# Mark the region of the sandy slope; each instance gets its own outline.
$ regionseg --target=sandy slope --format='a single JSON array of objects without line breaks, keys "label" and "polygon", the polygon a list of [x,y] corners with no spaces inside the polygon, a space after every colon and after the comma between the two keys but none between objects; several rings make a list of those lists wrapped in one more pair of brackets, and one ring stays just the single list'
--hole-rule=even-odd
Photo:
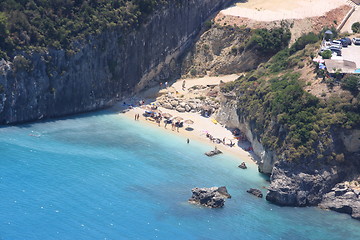
[{"label": "sandy slope", "polygon": [[[190,145],[192,140],[202,141],[205,144],[209,145],[209,150],[213,150],[215,146],[222,151],[229,153],[239,158],[239,165],[243,160],[250,164],[254,164],[253,158],[250,153],[244,150],[240,147],[246,147],[246,144],[240,142],[238,143],[233,137],[231,132],[221,125],[212,123],[212,118],[206,118],[197,113],[189,113],[191,112],[180,113],[174,110],[165,109],[160,107],[159,109],[164,113],[169,113],[174,116],[182,117],[184,120],[189,119],[193,120],[195,124],[187,125],[185,123],[184,127],[179,129],[179,132],[172,130],[170,125],[168,125],[166,130],[162,121],[160,127],[155,123],[147,120],[142,115],[145,111],[139,107],[136,107],[124,113],[118,113],[124,116],[134,119],[135,114],[140,114],[139,124],[147,124],[154,127],[183,136],[185,142],[189,137]],[[234,80],[239,76],[235,75],[227,75],[229,76],[213,77],[209,77],[194,79],[186,79],[186,88],[196,85],[201,85],[218,84],[221,80],[225,82]],[[234,148],[227,145],[214,143],[206,137],[206,131],[214,137],[222,139],[226,137],[226,144],[230,143],[230,139],[235,144]],[[184,92],[181,88],[182,83],[184,79],[181,79],[171,85],[167,91],[177,91],[182,94],[186,95],[188,93],[186,89]],[[139,95],[135,101],[142,98],[144,96]],[[186,130],[187,126],[194,130]],[[121,109],[121,103],[117,108]],[[128,102],[130,100],[124,100]]]},{"label": "sandy slope", "polygon": [[285,0],[249,0],[244,3],[239,3],[220,12],[225,15],[238,16],[253,19],[259,21],[273,21],[285,19],[301,19],[310,17],[321,16],[333,9],[337,8],[343,5],[347,4],[346,0],[291,0],[293,1]]}]

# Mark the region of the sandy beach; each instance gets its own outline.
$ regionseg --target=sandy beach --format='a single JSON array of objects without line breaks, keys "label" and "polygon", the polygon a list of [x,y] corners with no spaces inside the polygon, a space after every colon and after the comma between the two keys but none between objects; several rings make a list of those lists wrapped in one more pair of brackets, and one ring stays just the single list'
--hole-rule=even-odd
[{"label": "sandy beach", "polygon": [[238,3],[231,7],[220,12],[225,15],[236,16],[252,19],[259,21],[273,21],[285,19],[301,19],[310,17],[321,16],[330,11],[343,5],[347,4],[347,0],[300,0],[296,1],[280,0],[271,0],[267,1],[259,0],[250,0],[243,3]]},{"label": "sandy beach", "polygon": [[[168,113],[175,117],[176,116],[183,118],[185,120],[189,119],[193,121],[193,124],[184,124],[184,126],[178,130],[172,130],[171,124],[166,127],[163,121],[161,121],[160,127],[153,121],[146,120],[146,119],[143,115],[144,111],[141,107],[137,106],[127,111],[118,113],[121,115],[135,120],[135,115],[139,113],[139,124],[146,124],[160,129],[164,131],[182,136],[186,142],[188,138],[190,142],[195,141],[199,141],[209,146],[209,151],[214,149],[215,147],[225,153],[231,154],[239,159],[239,165],[243,160],[248,164],[255,164],[253,157],[250,152],[243,150],[249,146],[249,143],[243,142],[238,142],[234,137],[231,131],[227,129],[219,123],[213,123],[213,117],[206,118],[197,113],[187,112],[181,113],[174,110],[166,109],[162,107],[157,108],[164,113]],[[169,92],[173,93],[177,91],[178,93],[186,96],[192,94],[187,90],[191,87],[197,85],[204,85],[202,86],[218,84],[221,82],[219,81],[227,82],[235,80],[239,76],[234,74],[230,75],[217,77],[209,77],[190,79],[181,79],[168,86],[168,89],[163,89],[159,92]],[[136,100],[131,101],[138,101],[138,99],[145,99],[145,103],[150,103],[155,100],[150,93],[154,94],[160,89],[154,88],[142,93],[137,96]],[[206,137],[206,133],[211,134],[214,138],[225,139],[226,145],[219,143],[215,143]],[[124,107],[119,103],[116,107],[121,111]],[[186,89],[182,89],[182,84],[184,80],[186,81]],[[232,148],[229,146],[231,142],[235,144]],[[131,100],[127,99],[125,102]]]}]

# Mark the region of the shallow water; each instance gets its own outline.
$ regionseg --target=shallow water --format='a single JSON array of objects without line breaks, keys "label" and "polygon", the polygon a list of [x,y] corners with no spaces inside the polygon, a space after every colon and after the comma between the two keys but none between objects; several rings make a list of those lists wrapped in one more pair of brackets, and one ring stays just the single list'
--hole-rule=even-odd
[{"label": "shallow water", "polygon": [[[188,145],[184,138],[133,121],[107,111],[98,113],[82,115],[70,118],[13,127],[0,128],[0,239],[186,239],[356,239],[360,239],[360,222],[352,219],[347,215],[321,210],[317,208],[300,208],[278,207],[245,192],[251,187],[260,188],[267,185],[266,179],[258,173],[255,165],[250,165],[246,171],[237,168],[241,160],[225,154],[210,158],[202,154],[211,147],[192,141]],[[223,209],[209,209],[187,203],[192,187],[209,187],[226,185],[233,199],[227,200]]]}]

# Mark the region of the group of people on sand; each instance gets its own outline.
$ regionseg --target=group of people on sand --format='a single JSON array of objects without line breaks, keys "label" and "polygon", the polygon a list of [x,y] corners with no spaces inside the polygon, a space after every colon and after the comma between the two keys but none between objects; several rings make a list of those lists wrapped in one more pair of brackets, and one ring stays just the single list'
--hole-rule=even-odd
[{"label": "group of people on sand", "polygon": [[219,144],[223,143],[222,144],[230,146],[228,147],[232,147],[236,144],[235,143],[234,144],[230,138],[230,143],[226,144],[226,140],[225,136],[222,140],[219,138],[214,138],[211,134],[207,133],[206,132],[206,137],[210,139],[211,141],[215,143]]},{"label": "group of people on sand", "polygon": [[163,122],[165,122],[165,126],[164,126],[166,130],[167,125],[170,124],[171,124],[171,128],[173,132],[174,131],[177,130],[175,131],[179,132],[179,128],[181,127],[181,123],[180,121],[176,121],[176,122],[169,119],[167,119]]},{"label": "group of people on sand", "polygon": [[149,117],[145,118],[148,120],[151,120],[156,122],[158,125],[159,127],[161,122],[163,118],[163,117],[161,113],[157,113],[157,114],[153,112],[151,112]]}]

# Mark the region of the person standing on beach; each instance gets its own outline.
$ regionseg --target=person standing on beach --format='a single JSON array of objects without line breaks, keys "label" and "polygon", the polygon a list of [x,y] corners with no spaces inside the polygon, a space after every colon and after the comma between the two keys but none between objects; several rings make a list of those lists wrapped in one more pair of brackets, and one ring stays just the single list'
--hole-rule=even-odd
[{"label": "person standing on beach", "polygon": [[185,90],[185,79],[182,84],[182,90]]},{"label": "person standing on beach", "polygon": [[166,80],[165,84],[165,88],[169,87],[168,86],[168,82]]}]

